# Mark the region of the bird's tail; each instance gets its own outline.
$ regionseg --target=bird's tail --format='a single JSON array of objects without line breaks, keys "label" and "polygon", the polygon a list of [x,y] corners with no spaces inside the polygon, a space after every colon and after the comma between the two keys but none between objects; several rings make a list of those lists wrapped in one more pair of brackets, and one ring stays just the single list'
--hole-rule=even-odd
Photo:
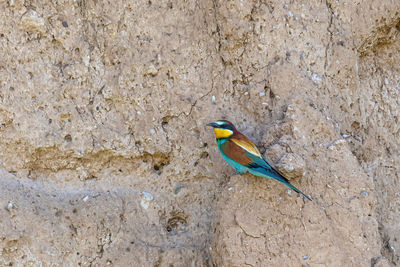
[{"label": "bird's tail", "polygon": [[277,180],[281,182],[297,193],[301,194],[309,200],[312,201],[312,199],[307,195],[302,192],[290,183],[288,179],[287,179],[277,171],[273,168],[269,166],[270,167],[269,169],[262,167],[250,169],[249,172],[255,175],[264,177]]},{"label": "bird's tail", "polygon": [[291,184],[287,182],[284,182],[285,186],[286,185],[297,193],[300,193],[301,194],[309,200],[312,201],[312,199],[307,195],[302,192],[294,186]]}]

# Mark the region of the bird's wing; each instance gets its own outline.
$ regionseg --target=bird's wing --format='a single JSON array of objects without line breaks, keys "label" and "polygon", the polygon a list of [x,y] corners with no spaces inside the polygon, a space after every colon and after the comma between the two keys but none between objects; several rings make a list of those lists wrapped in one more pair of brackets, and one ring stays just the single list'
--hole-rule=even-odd
[{"label": "bird's wing", "polygon": [[252,159],[252,163],[247,166],[253,170],[270,178],[272,178],[285,183],[289,183],[289,181],[275,169],[268,163],[266,159],[257,157],[252,156],[254,155],[250,155],[248,156]]},{"label": "bird's wing", "polygon": [[[248,164],[245,164],[245,166],[250,168],[267,176],[271,178],[276,179],[282,182],[290,182],[277,171],[264,159],[256,146],[244,135],[238,132],[229,140],[234,143],[236,146],[240,147],[243,151],[238,152],[234,154],[240,154],[242,157],[247,159]],[[235,148],[231,144],[230,147]]]},{"label": "bird's wing", "polygon": [[262,158],[261,154],[258,149],[247,137],[242,134],[238,133],[236,133],[234,137],[230,139],[233,142],[238,146],[245,150],[247,152],[253,155],[259,157],[257,158]]},{"label": "bird's wing", "polygon": [[246,166],[252,163],[253,163],[253,159],[249,157],[247,151],[240,146],[238,145],[234,142],[230,140],[228,140],[222,144],[221,145],[221,152],[234,161],[244,166]]},{"label": "bird's wing", "polygon": [[227,156],[238,163],[245,166],[251,166],[251,164],[255,164],[257,161],[261,165],[264,160],[261,154],[256,146],[245,136],[237,132],[234,137],[226,141],[222,146],[222,152]]}]

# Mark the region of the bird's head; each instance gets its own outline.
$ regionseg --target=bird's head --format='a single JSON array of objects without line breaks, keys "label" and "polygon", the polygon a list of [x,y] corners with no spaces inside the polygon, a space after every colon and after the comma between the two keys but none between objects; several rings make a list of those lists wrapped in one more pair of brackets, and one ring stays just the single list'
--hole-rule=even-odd
[{"label": "bird's head", "polygon": [[207,126],[212,126],[214,129],[215,134],[217,139],[221,139],[228,138],[232,136],[236,130],[235,126],[230,122],[226,120],[220,120],[210,123],[208,123]]}]

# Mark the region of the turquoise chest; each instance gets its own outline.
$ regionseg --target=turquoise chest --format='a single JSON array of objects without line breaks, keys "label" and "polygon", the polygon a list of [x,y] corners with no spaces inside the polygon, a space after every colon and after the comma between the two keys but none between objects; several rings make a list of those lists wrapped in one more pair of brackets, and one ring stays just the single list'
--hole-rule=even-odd
[{"label": "turquoise chest", "polygon": [[238,163],[230,158],[224,153],[224,149],[225,143],[229,141],[228,139],[217,139],[217,144],[220,151],[225,161],[236,170],[237,173],[246,173],[248,170],[249,169],[245,166]]}]

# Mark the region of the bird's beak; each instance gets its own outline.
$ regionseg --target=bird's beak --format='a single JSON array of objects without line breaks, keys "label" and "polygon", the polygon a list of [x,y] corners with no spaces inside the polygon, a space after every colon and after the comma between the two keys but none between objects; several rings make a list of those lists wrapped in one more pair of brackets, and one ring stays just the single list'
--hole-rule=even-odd
[{"label": "bird's beak", "polygon": [[213,122],[211,123],[205,124],[208,126],[215,127],[213,128],[220,126],[214,122]]}]

